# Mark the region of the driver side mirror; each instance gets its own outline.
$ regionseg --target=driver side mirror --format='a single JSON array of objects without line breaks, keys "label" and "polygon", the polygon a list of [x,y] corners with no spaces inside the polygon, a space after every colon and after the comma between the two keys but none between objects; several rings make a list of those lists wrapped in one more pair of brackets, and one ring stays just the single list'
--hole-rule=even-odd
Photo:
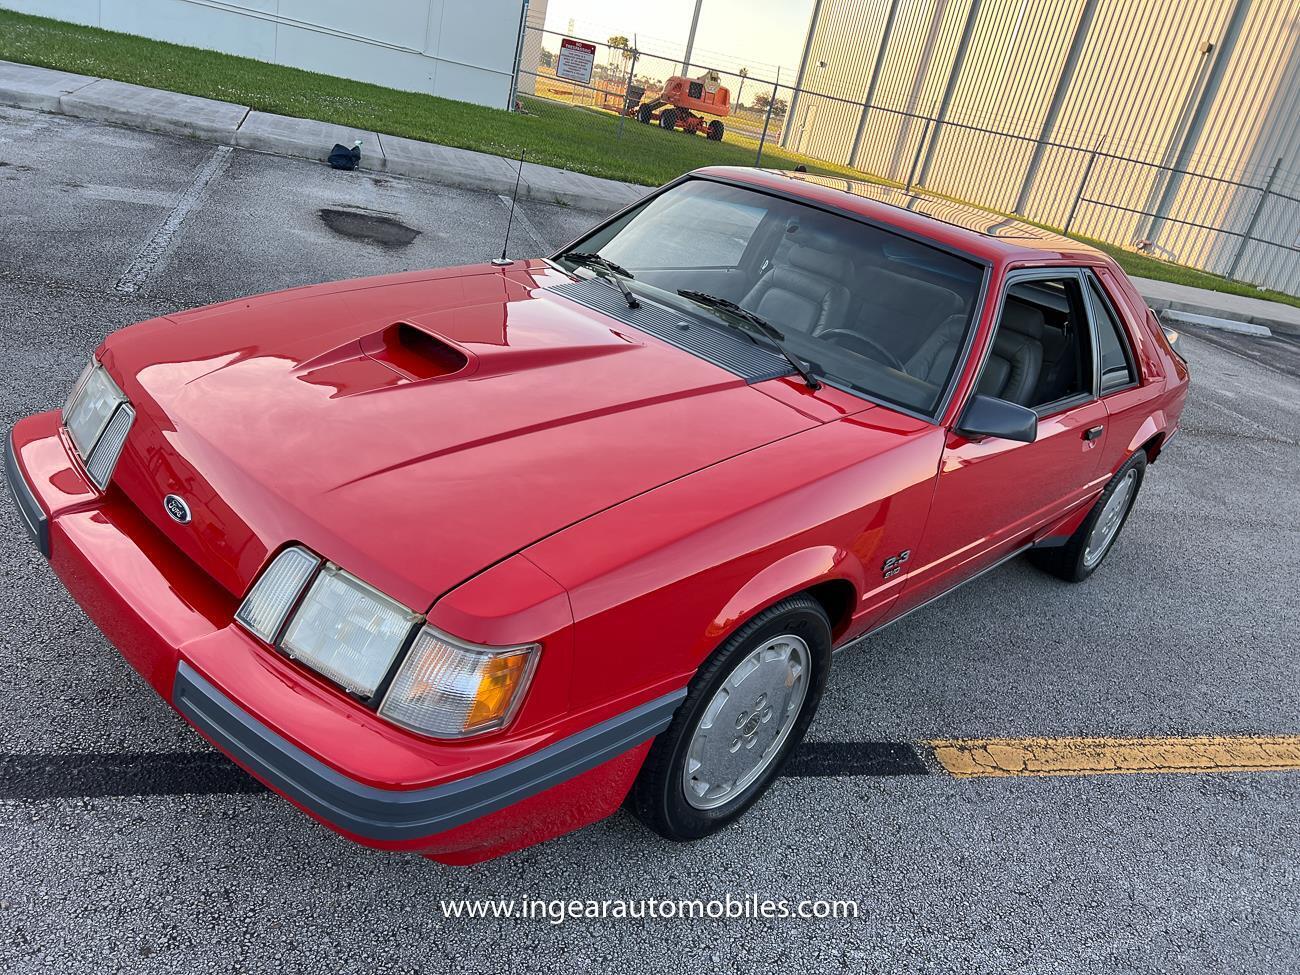
[{"label": "driver side mirror", "polygon": [[983,395],[974,395],[959,418],[956,428],[958,432],[968,436],[989,436],[1029,443],[1035,442],[1039,417],[1033,410],[1005,400]]}]

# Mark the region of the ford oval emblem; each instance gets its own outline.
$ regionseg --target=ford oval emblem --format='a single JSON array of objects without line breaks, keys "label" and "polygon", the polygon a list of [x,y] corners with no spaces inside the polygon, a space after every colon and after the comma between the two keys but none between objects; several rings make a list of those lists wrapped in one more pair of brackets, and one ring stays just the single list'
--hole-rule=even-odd
[{"label": "ford oval emblem", "polygon": [[187,503],[180,496],[173,494],[168,494],[163,500],[164,507],[171,518],[178,523],[184,525],[191,522],[191,511]]}]

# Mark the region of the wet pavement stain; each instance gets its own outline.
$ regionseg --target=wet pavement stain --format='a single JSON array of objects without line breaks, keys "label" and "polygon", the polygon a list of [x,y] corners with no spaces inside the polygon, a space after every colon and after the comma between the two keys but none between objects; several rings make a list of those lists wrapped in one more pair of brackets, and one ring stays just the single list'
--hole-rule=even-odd
[{"label": "wet pavement stain", "polygon": [[360,210],[323,208],[318,211],[322,222],[332,231],[342,236],[377,245],[386,249],[395,250],[407,247],[420,235],[420,231],[406,225],[390,215]]}]

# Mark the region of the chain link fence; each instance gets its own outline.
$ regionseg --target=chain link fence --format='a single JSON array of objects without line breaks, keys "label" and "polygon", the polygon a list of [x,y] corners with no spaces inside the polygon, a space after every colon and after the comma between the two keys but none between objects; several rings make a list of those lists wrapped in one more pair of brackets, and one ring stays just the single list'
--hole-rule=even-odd
[{"label": "chain link fence", "polygon": [[791,85],[778,77],[754,77],[743,69],[725,70],[639,49],[634,37],[582,38],[527,25],[519,50],[516,109],[537,118],[545,137],[590,150],[589,173],[654,185],[701,165],[730,165],[796,169],[917,189],[1263,287],[1300,295],[1300,180],[1275,165],[1265,172],[1199,171],[1160,160],[1156,147],[1065,144],[1021,134],[1003,119],[956,118],[930,106],[895,106],[847,99]]}]

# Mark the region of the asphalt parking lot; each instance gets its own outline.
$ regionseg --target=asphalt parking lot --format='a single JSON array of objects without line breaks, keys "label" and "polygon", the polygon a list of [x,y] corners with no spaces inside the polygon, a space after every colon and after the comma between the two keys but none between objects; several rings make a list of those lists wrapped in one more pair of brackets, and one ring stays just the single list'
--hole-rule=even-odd
[{"label": "asphalt parking lot", "polygon": [[[669,846],[625,814],[559,840],[470,869],[354,847],[236,775],[188,787],[183,763],[207,746],[143,684],[67,596],[29,542],[7,497],[0,504],[0,693],[0,758],[89,756],[100,777],[81,790],[10,787],[0,805],[0,970],[7,972],[426,971],[669,971],[1293,972],[1300,968],[1300,772],[975,778],[928,775],[790,775],[738,827],[691,846]],[[1194,387],[1180,434],[1150,473],[1126,533],[1102,570],[1083,586],[1065,586],[1018,559],[841,655],[809,740],[819,743],[909,742],[968,737],[1300,734],[1300,507],[1300,377],[1188,331]],[[57,405],[105,333],[161,313],[282,287],[397,270],[484,260],[499,253],[507,209],[498,196],[369,175],[54,116],[0,108],[0,299],[0,425]],[[726,895],[859,900],[857,920],[773,921],[446,919],[438,901],[455,897],[720,898]],[[573,237],[600,215],[523,202],[509,249],[514,257],[546,252]],[[145,783],[138,795],[112,795],[114,770]]]}]

